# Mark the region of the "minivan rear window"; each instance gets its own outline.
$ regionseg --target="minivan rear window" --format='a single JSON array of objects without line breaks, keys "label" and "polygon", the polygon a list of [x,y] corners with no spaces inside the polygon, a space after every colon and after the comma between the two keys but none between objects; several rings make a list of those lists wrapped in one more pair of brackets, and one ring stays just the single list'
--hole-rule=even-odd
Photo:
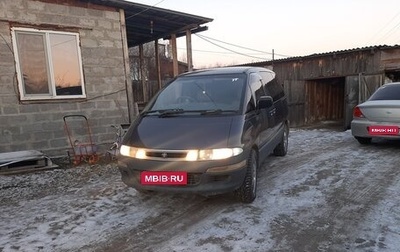
[{"label": "minivan rear window", "polygon": [[166,110],[175,109],[193,111],[210,110],[233,111],[239,111],[246,81],[246,75],[242,74],[218,75],[194,76],[182,76],[173,81],[158,94],[149,110],[153,111],[158,110]]}]

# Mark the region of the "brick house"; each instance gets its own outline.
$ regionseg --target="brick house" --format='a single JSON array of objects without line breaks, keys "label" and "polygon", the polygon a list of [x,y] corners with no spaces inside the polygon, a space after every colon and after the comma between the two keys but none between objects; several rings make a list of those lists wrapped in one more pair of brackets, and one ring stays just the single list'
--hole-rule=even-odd
[{"label": "brick house", "polygon": [[[70,147],[64,127],[63,116],[77,114],[87,116],[94,142],[104,149],[114,140],[114,132],[110,125],[128,123],[136,116],[133,107],[134,100],[131,86],[128,48],[171,36],[175,39],[183,34],[183,36],[207,29],[199,25],[212,21],[211,19],[119,0],[106,1],[96,0],[4,0],[0,2],[0,152],[27,150],[39,150],[51,156],[64,155]],[[175,21],[168,24],[168,20]]]}]

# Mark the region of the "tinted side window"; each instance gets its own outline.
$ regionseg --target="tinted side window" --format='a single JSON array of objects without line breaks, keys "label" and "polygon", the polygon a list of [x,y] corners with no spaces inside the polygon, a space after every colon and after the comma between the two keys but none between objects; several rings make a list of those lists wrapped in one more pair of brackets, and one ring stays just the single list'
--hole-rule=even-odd
[{"label": "tinted side window", "polygon": [[266,90],[267,94],[271,96],[272,97],[275,102],[284,96],[284,91],[282,86],[278,83],[276,79],[273,79],[273,80],[266,84]]},{"label": "tinted side window", "polygon": [[244,103],[246,107],[246,111],[245,112],[247,113],[255,110],[256,106],[255,107],[255,102],[253,97],[252,91],[248,85],[246,88],[245,97],[245,101]]},{"label": "tinted side window", "polygon": [[259,73],[262,76],[265,88],[266,94],[272,97],[274,101],[278,100],[284,96],[284,93],[283,88],[277,81],[275,77],[275,72],[263,71]]},{"label": "tinted side window", "polygon": [[273,80],[275,77],[275,73],[272,72],[262,71],[261,70],[260,74],[263,80],[263,84],[265,85],[269,82]]},{"label": "tinted side window", "polygon": [[258,101],[261,96],[265,96],[264,86],[263,85],[261,76],[255,73],[252,73],[250,76],[250,87],[256,100]]}]

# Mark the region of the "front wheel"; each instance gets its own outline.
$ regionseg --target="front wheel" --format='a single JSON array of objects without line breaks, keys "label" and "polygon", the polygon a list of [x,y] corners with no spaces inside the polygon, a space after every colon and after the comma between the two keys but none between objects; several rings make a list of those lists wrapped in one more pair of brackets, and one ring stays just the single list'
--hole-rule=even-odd
[{"label": "front wheel", "polygon": [[247,160],[247,168],[245,178],[242,185],[235,191],[235,194],[238,199],[244,203],[250,203],[254,201],[256,197],[257,174],[258,163],[257,158],[257,154],[255,150],[252,150]]}]

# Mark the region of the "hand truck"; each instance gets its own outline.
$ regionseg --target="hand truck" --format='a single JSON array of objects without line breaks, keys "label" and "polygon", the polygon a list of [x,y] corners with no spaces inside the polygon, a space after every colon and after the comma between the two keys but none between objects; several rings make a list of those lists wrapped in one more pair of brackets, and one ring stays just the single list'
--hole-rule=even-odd
[{"label": "hand truck", "polygon": [[[90,164],[95,164],[99,160],[99,156],[97,153],[97,146],[93,143],[92,134],[89,125],[87,117],[83,115],[68,115],[63,117],[65,129],[67,133],[70,144],[72,148],[73,155],[73,159],[72,164],[77,165],[82,162],[86,162]],[[68,151],[68,155],[71,163],[71,157]]]}]

